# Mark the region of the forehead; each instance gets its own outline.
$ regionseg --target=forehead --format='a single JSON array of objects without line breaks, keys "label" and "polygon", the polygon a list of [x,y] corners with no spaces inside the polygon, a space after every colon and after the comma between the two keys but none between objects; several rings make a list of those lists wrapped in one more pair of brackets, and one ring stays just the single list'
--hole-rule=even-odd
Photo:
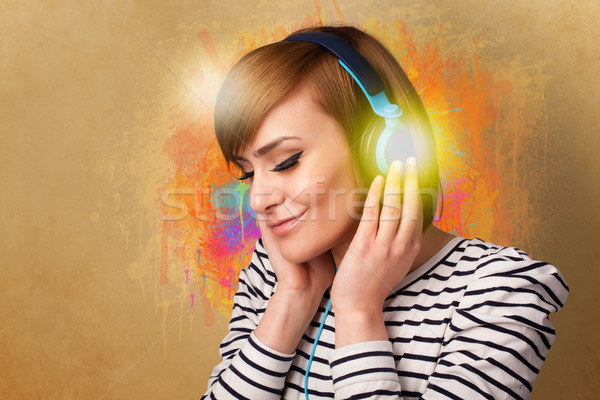
[{"label": "forehead", "polygon": [[338,146],[342,145],[341,140],[345,143],[345,135],[343,129],[331,115],[327,114],[305,88],[293,92],[272,107],[261,121],[243,154],[236,155],[236,159],[242,158],[246,160],[259,157],[263,151],[257,151],[268,145],[275,143],[287,148],[291,145],[311,146],[319,143]]}]

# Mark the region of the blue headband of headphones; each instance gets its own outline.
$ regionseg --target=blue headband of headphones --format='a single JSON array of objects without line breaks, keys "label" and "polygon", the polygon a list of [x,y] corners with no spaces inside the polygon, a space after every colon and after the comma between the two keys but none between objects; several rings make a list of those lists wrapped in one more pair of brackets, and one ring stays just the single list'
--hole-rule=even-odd
[{"label": "blue headband of headphones", "polygon": [[[400,131],[400,117],[403,111],[395,104],[391,104],[384,91],[384,84],[379,76],[365,58],[349,44],[337,36],[332,34],[321,32],[305,32],[288,37],[283,41],[298,41],[315,43],[322,46],[338,58],[339,63],[355,80],[367,98],[375,114],[385,118],[386,127],[382,132],[377,142],[376,153],[376,160],[379,170],[384,174],[388,172],[391,162],[387,162],[391,158],[398,158],[389,155],[390,141],[394,135],[399,136],[411,135],[404,130],[404,135],[397,135]],[[414,155],[414,147],[410,138],[405,138],[403,143],[408,143],[410,147],[408,154]]]}]

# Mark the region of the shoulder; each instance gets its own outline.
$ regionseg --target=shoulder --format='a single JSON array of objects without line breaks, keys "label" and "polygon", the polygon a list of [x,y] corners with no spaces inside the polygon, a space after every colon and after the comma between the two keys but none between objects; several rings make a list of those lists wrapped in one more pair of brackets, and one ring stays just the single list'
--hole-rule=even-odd
[{"label": "shoulder", "polygon": [[473,272],[472,278],[468,284],[465,294],[465,300],[475,300],[482,297],[495,297],[505,299],[510,296],[514,300],[520,298],[527,299],[544,304],[548,312],[557,311],[564,305],[569,291],[568,286],[559,270],[553,265],[544,261],[532,259],[526,252],[515,247],[507,247],[498,245],[477,238],[467,239],[461,243],[462,252],[459,264],[467,265]]},{"label": "shoulder", "polygon": [[453,263],[447,263],[447,269],[455,269],[453,273],[462,284],[462,292],[443,336],[442,349],[435,372],[430,379],[430,387],[442,387],[447,391],[461,394],[461,398],[479,397],[490,394],[495,398],[528,398],[537,375],[556,337],[556,333],[549,317],[550,313],[558,311],[565,303],[568,293],[568,287],[558,269],[550,263],[533,259],[525,252],[517,248],[497,245],[477,239],[464,239],[450,252]]}]

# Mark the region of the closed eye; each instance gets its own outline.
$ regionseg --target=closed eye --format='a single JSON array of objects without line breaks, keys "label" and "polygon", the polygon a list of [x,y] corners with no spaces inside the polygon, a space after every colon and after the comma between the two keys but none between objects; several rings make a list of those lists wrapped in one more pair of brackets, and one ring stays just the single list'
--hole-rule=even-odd
[{"label": "closed eye", "polygon": [[[280,163],[276,165],[274,169],[269,171],[275,172],[282,171],[288,169],[297,164],[299,159],[303,152],[304,151],[300,151],[289,158]],[[254,171],[249,171],[251,172],[244,173],[242,176],[238,177],[239,180],[245,180],[254,176]]]}]

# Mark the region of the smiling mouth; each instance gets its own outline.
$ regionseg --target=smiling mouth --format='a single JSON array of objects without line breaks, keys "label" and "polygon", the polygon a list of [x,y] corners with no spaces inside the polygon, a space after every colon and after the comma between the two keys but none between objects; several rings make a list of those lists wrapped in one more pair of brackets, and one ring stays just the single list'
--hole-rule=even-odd
[{"label": "smiling mouth", "polygon": [[296,217],[292,217],[285,220],[281,221],[276,224],[269,226],[277,236],[283,236],[290,232],[300,221],[300,219],[306,212],[305,210],[302,214]]},{"label": "smiling mouth", "polygon": [[293,216],[285,219],[271,224],[268,224],[266,225],[272,228],[283,224],[289,222],[293,220],[299,220],[306,212],[305,210],[303,213],[298,216]]}]

